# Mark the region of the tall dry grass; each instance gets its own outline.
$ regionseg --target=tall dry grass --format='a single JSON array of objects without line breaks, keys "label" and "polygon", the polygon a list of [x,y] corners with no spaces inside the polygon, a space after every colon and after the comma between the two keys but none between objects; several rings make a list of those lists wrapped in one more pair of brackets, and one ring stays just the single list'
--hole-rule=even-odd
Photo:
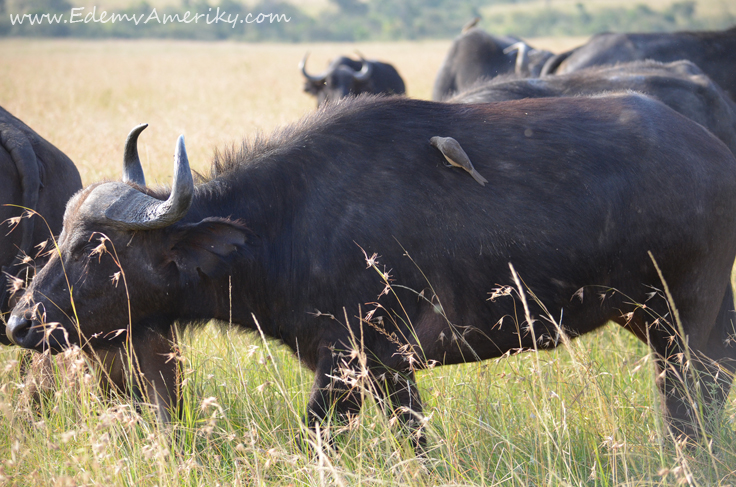
[{"label": "tall dry grass", "polygon": [[[50,387],[37,387],[20,376],[18,349],[0,349],[0,485],[248,485],[476,485],[493,486],[736,485],[736,405],[731,397],[711,450],[705,445],[683,450],[670,440],[662,421],[651,358],[646,347],[621,329],[606,328],[553,351],[425,371],[417,377],[425,404],[429,449],[426,459],[417,458],[373,401],[337,436],[338,451],[324,455],[301,450],[302,422],[312,378],[283,347],[230,329],[211,326],[183,340],[184,414],[170,429],[159,426],[151,409],[127,398],[108,398],[97,389],[95,373],[73,349],[54,363]],[[150,184],[169,182],[175,137],[184,132],[193,168],[205,172],[215,149],[292,121],[314,108],[315,102],[302,92],[297,63],[309,49],[311,71],[325,66],[329,57],[355,51],[394,63],[404,77],[411,97],[429,98],[434,77],[450,42],[372,44],[260,45],[160,42],[6,41],[0,42],[0,103],[69,155],[79,167],[85,184],[104,178],[119,178],[125,134],[139,122],[151,124],[140,140],[141,157]],[[580,40],[532,40],[534,45],[560,51]]]},{"label": "tall dry grass", "polygon": [[158,424],[152,407],[123,398],[109,398],[100,393],[93,373],[76,350],[68,350],[57,360],[51,387],[42,388],[35,401],[28,398],[28,380],[23,381],[13,360],[14,351],[3,350],[0,380],[0,485],[225,485],[240,486],[263,485],[444,485],[515,486],[546,485],[659,486],[680,485],[728,486],[736,480],[736,434],[733,430],[735,407],[731,401],[710,445],[684,447],[671,439],[661,417],[651,359],[646,347],[621,329],[611,328],[577,339],[549,352],[519,354],[480,363],[435,368],[420,373],[418,379],[425,406],[428,449],[425,457],[417,457],[376,402],[369,400],[357,418],[346,425],[332,426],[337,451],[319,445],[305,451],[300,445],[309,440],[301,419],[308,399],[311,375],[297,364],[290,351],[271,342],[225,328],[212,326],[183,340],[181,359],[184,397],[182,419],[167,428]]}]

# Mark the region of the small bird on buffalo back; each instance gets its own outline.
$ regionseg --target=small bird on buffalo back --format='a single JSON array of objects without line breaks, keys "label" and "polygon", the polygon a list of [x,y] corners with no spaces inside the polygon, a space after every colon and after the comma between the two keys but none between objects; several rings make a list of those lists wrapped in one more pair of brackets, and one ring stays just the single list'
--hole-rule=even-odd
[{"label": "small bird on buffalo back", "polygon": [[458,142],[453,137],[443,137],[435,136],[430,139],[430,143],[441,151],[445,158],[449,163],[448,167],[452,166],[459,167],[465,170],[480,184],[484,186],[488,181],[482,176],[475,169],[469,158]]},{"label": "small bird on buffalo back", "polygon": [[481,19],[480,17],[475,17],[469,21],[462,27],[461,32],[461,33],[465,33],[471,29],[477,26],[477,25]]}]

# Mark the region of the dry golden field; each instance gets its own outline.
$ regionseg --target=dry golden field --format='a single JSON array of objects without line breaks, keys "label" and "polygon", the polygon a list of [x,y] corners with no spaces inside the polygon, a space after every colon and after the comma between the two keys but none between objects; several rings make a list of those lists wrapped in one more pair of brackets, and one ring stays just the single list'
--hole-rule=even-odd
[{"label": "dry golden field", "polygon": [[[143,122],[151,124],[139,141],[142,162],[150,183],[167,183],[173,169],[172,158],[176,136],[184,133],[192,167],[201,172],[208,168],[215,149],[237,144],[244,138],[295,121],[316,106],[314,100],[302,92],[302,77],[296,67],[306,51],[311,52],[307,68],[312,72],[322,71],[331,57],[359,51],[369,58],[385,60],[394,64],[405,79],[409,96],[429,99],[434,78],[451,41],[339,44],[257,44],[154,41],[5,40],[0,43],[0,104],[66,153],[77,164],[85,184],[104,178],[119,178],[125,136],[132,127]],[[532,39],[533,45],[560,52],[585,40],[578,39]]]}]

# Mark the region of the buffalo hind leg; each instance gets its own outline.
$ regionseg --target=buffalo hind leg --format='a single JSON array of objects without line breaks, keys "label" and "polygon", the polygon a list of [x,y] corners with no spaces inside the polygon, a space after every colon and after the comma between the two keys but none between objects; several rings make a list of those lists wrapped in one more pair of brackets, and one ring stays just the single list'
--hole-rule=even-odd
[{"label": "buffalo hind leg", "polygon": [[[658,371],[657,382],[663,397],[670,429],[676,437],[683,435],[697,441],[702,435],[704,428],[710,427],[722,408],[728,395],[736,366],[736,342],[734,342],[733,307],[733,295],[729,285],[722,300],[717,318],[712,326],[704,330],[705,336],[691,335],[687,337],[690,348],[691,367],[687,367],[687,355],[682,337],[670,324],[661,324],[650,328],[650,344],[656,354],[655,358]],[[687,316],[681,312],[682,323],[705,323],[703,316]]]},{"label": "buffalo hind leg", "polygon": [[696,418],[691,407],[692,402],[696,400],[691,373],[686,365],[686,355],[684,351],[682,339],[671,323],[662,318],[654,319],[654,316],[664,316],[668,313],[668,309],[654,311],[654,307],[650,304],[648,308],[653,312],[646,316],[642,310],[636,310],[633,315],[623,315],[613,320],[629,331],[633,333],[642,341],[648,344],[654,354],[654,362],[656,369],[656,383],[661,395],[664,412],[669,429],[676,438],[683,435],[695,440],[700,436]]},{"label": "buffalo hind leg", "polygon": [[391,409],[385,408],[386,414],[397,418],[403,432],[408,435],[417,454],[423,454],[426,446],[426,438],[423,432],[423,408],[420,395],[417,387],[413,371],[406,372],[387,372],[376,378],[377,388],[380,398],[386,400],[386,405]]},{"label": "buffalo hind leg", "polygon": [[695,356],[699,371],[700,391],[702,395],[704,416],[706,420],[706,426],[714,426],[728,397],[736,370],[736,315],[734,311],[733,293],[730,284],[725,294],[718,317],[705,345]]}]

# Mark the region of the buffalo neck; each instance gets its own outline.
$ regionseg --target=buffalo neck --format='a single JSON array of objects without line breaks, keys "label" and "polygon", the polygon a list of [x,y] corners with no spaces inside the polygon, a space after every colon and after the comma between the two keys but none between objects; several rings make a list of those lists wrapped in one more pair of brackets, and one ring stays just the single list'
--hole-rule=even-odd
[{"label": "buffalo neck", "polygon": [[279,339],[280,333],[274,321],[277,314],[274,310],[283,300],[283,286],[288,279],[293,241],[288,238],[293,228],[294,213],[305,191],[305,177],[303,172],[292,168],[300,165],[272,157],[239,166],[198,186],[190,209],[182,224],[195,224],[207,218],[216,217],[238,222],[249,230],[245,246],[229,264],[230,270],[214,280],[203,276],[198,286],[187,290],[192,294],[182,302],[193,303],[209,303],[205,310],[197,306],[189,313],[195,322],[214,319],[252,329],[256,327],[254,316],[266,334]]}]

